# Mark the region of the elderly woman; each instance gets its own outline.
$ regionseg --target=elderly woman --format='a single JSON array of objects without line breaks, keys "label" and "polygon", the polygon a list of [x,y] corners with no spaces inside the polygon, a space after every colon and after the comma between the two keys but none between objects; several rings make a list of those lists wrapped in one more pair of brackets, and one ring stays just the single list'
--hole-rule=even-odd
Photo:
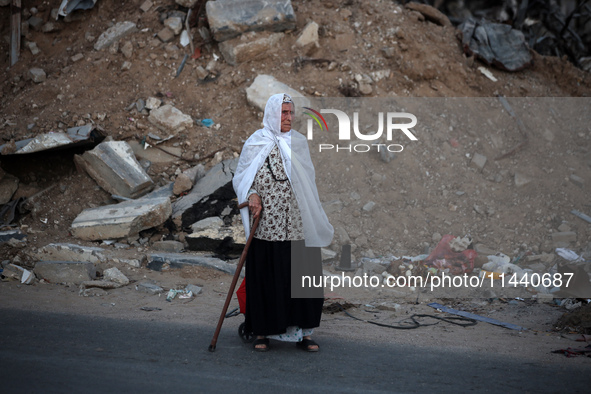
[{"label": "elderly woman", "polygon": [[263,121],[263,127],[250,136],[243,146],[233,183],[240,204],[248,200],[249,206],[241,211],[247,237],[250,231],[249,209],[252,214],[252,219],[261,216],[246,258],[246,296],[245,329],[257,336],[253,347],[258,351],[267,351],[269,347],[269,338],[286,341],[296,342],[297,346],[307,351],[318,351],[320,346],[310,338],[314,328],[320,325],[323,301],[322,289],[305,289],[301,287],[301,275],[322,275],[320,247],[329,245],[333,236],[333,230],[320,203],[316,186],[314,168],[311,161],[306,138],[291,128],[294,114],[294,103],[288,94],[277,94],[270,97],[266,105]]}]

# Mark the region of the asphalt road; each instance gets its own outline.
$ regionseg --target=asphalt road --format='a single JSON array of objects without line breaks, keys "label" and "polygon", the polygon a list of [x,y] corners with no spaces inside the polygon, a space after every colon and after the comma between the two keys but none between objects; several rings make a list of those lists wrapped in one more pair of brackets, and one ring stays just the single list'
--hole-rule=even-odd
[{"label": "asphalt road", "polygon": [[0,393],[11,393],[131,392],[138,393],[249,392],[446,392],[468,391],[489,392],[588,392],[591,382],[591,368],[560,367],[533,362],[525,363],[519,360],[466,352],[454,352],[393,345],[376,346],[335,339],[325,335],[316,337],[323,348],[319,353],[305,353],[292,344],[272,342],[273,349],[266,353],[254,353],[249,345],[243,344],[234,328],[223,326],[216,352],[207,351],[213,333],[212,329],[188,324],[119,320],[84,316],[0,309]]}]

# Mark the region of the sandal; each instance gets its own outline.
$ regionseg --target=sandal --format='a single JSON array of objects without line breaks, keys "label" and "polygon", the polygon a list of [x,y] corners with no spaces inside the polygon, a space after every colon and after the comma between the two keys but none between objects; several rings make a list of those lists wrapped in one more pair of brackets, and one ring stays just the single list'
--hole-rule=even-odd
[{"label": "sandal", "polygon": [[[269,339],[267,338],[257,338],[253,343],[254,350],[260,352],[265,352],[269,350]],[[259,345],[264,345],[264,347],[258,347],[256,346],[261,346]]]},{"label": "sandal", "polygon": [[[319,350],[319,346],[316,342],[311,339],[304,338],[301,342],[296,342],[296,346],[301,349],[310,352],[318,352]],[[316,346],[315,348],[313,347]]]}]

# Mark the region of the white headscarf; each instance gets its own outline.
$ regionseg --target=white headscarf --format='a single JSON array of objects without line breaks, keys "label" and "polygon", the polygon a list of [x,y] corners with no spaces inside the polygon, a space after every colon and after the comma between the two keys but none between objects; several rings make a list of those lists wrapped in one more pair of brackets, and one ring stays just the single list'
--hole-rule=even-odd
[{"label": "white headscarf", "polygon": [[[315,173],[306,138],[295,130],[281,133],[281,114],[284,97],[291,102],[291,98],[285,94],[277,94],[270,97],[266,105],[263,120],[263,128],[252,134],[244,144],[233,180],[233,186],[238,198],[239,203],[245,202],[256,175],[274,146],[278,146],[286,173],[295,195],[302,218],[305,242],[306,246],[324,247],[330,244],[334,234],[334,230],[321,206],[315,181]],[[241,214],[247,239],[250,232],[249,211],[246,207],[241,210]]]}]

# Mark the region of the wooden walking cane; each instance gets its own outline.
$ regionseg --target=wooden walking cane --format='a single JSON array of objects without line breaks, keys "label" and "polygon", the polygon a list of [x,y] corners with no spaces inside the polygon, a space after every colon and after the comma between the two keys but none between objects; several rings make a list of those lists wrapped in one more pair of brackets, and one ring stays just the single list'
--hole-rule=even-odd
[{"label": "wooden walking cane", "polygon": [[[217,327],[208,350],[211,352],[215,351],[217,340],[219,334],[233,294],[239,277],[247,255],[248,249],[252,240],[254,233],[258,226],[262,211],[259,215],[255,220],[251,229],[249,237],[242,253],[238,264],[224,305],[218,322]],[[241,209],[248,206],[248,201],[239,205],[238,208]]]}]

